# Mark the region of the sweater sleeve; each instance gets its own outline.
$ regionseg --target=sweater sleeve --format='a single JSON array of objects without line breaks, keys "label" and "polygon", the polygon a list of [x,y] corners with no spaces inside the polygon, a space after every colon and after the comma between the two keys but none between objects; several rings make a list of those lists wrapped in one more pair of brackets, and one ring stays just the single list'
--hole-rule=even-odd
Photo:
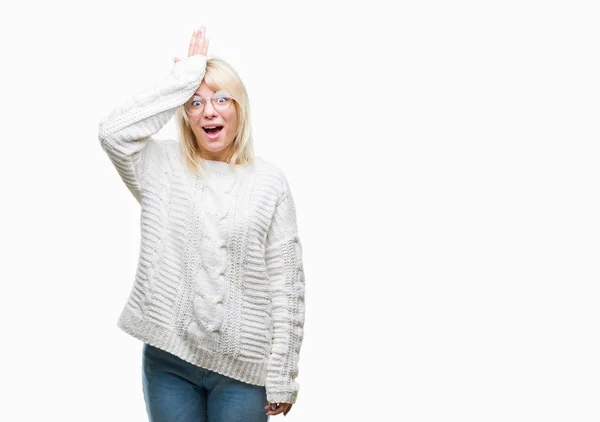
[{"label": "sweater sleeve", "polygon": [[272,321],[272,346],[267,365],[266,384],[267,400],[272,403],[295,403],[300,385],[294,380],[298,374],[299,354],[303,338],[305,310],[305,283],[302,259],[302,246],[299,238],[294,201],[287,181],[284,176],[285,191],[278,203],[268,232],[265,253],[270,286]]},{"label": "sweater sleeve", "polygon": [[146,89],[115,109],[108,115],[100,120],[98,136],[102,147],[115,167],[119,175],[138,202],[141,202],[141,193],[146,155],[150,155],[147,151],[157,146],[152,136],[156,134],[170,119],[175,114],[177,106],[183,104],[192,96],[199,86],[205,74],[206,62],[206,57],[202,55],[192,55],[174,64],[169,75]]}]

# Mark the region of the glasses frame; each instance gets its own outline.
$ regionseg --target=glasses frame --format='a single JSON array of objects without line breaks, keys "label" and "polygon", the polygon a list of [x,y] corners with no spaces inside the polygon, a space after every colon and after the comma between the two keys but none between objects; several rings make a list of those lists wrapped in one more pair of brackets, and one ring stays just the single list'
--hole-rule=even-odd
[{"label": "glasses frame", "polygon": [[[211,98],[210,96],[210,101],[215,109],[215,110],[220,111],[224,111],[230,108],[233,102],[237,102],[233,96],[226,92],[221,93],[217,92]],[[226,97],[232,100],[230,104],[226,108],[222,109],[218,109],[215,105],[214,100],[224,97]],[[199,95],[195,94],[191,97],[200,97],[201,100],[203,100],[203,106],[201,110],[195,114],[190,113],[187,107],[188,101],[183,106],[186,113],[191,116],[195,116],[200,115],[204,111],[206,104],[206,99]]]}]

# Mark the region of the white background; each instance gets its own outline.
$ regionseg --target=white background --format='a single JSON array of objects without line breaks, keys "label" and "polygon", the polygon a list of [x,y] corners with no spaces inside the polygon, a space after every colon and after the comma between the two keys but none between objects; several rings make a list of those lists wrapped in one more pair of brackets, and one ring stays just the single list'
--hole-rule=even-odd
[{"label": "white background", "polygon": [[[250,94],[256,153],[284,169],[293,190],[303,246],[306,283],[305,339],[301,351],[298,400],[290,413],[270,420],[309,421],[598,421],[600,417],[599,199],[600,17],[595,1],[385,1],[220,2],[185,1],[163,2],[105,0],[101,2],[30,2],[8,7],[2,13],[2,202],[2,400],[1,421],[146,421],[141,379],[141,343],[118,329],[116,322],[133,284],[139,243],[139,208],[101,148],[97,136],[99,118],[170,72],[172,55],[185,57],[192,30],[204,22],[211,44],[209,55],[225,58],[238,70]],[[157,137],[175,134],[171,121]]]}]

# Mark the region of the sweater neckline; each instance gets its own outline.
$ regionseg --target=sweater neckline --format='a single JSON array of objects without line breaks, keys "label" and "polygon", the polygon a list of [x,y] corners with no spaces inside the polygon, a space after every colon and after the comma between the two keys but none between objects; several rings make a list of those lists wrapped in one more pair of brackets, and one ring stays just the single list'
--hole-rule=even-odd
[{"label": "sweater neckline", "polygon": [[221,173],[231,173],[237,171],[246,169],[251,167],[251,165],[245,164],[234,164],[232,168],[228,162],[208,159],[203,159],[204,164],[206,169],[210,171],[215,171]]},{"label": "sweater neckline", "polygon": [[[203,159],[203,161],[205,165],[209,170],[224,171],[230,172],[231,170],[230,165],[228,162],[215,160]],[[236,169],[239,165],[235,165]]]}]

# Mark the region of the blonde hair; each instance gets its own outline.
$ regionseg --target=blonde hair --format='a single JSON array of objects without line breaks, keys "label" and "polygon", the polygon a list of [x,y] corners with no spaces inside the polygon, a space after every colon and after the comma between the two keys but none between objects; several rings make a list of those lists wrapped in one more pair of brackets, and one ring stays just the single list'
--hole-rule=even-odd
[{"label": "blonde hair", "polygon": [[[207,60],[206,69],[203,81],[213,91],[226,90],[234,99],[234,105],[237,115],[238,124],[230,155],[225,159],[231,168],[238,164],[244,165],[253,163],[255,158],[251,126],[249,101],[246,89],[240,77],[230,64],[221,58],[212,58]],[[202,168],[205,160],[200,155],[199,147],[183,104],[177,108],[176,120],[179,131],[182,154],[182,158],[185,162],[186,166],[193,174],[203,174]]]}]

